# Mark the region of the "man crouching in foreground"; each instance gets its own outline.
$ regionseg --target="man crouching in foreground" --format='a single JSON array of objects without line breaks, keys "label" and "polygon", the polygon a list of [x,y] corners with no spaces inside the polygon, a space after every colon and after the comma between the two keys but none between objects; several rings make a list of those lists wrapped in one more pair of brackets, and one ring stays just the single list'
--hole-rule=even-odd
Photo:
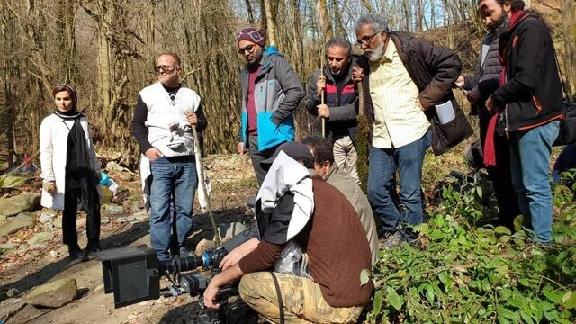
[{"label": "man crouching in foreground", "polygon": [[[282,322],[353,323],[358,319],[365,304],[369,301],[373,288],[372,281],[362,282],[361,278],[371,274],[371,257],[369,245],[363,228],[354,209],[343,194],[317,176],[310,177],[308,168],[313,168],[313,158],[308,147],[301,143],[289,142],[280,146],[273,158],[273,163],[257,196],[256,217],[260,239],[248,241],[231,252],[221,265],[223,271],[212,279],[203,296],[205,306],[214,309],[220,306],[214,301],[220,287],[240,279],[239,288],[240,297],[264,318],[275,323]],[[298,256],[296,263],[289,262],[294,255]]]}]

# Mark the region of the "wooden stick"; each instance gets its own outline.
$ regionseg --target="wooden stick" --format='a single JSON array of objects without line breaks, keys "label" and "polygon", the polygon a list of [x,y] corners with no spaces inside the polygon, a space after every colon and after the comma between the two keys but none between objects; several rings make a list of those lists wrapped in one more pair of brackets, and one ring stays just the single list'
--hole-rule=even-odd
[{"label": "wooden stick", "polygon": [[[325,118],[322,117],[321,119],[322,133],[322,138],[326,138],[326,122]],[[324,76],[323,75],[324,59],[324,53],[321,53],[321,60],[320,73],[320,77]],[[325,102],[325,87],[324,87],[321,92],[320,98],[321,100],[321,104],[324,104]]]},{"label": "wooden stick", "polygon": [[195,124],[191,129],[193,130],[194,146],[194,151],[195,160],[198,165],[197,171],[199,171],[197,175],[199,183],[198,182],[199,188],[203,193],[206,199],[208,212],[209,216],[214,232],[214,239],[216,247],[220,246],[220,236],[218,226],[212,213],[210,199],[206,185],[204,182],[204,177],[202,161],[202,156],[200,144]]}]

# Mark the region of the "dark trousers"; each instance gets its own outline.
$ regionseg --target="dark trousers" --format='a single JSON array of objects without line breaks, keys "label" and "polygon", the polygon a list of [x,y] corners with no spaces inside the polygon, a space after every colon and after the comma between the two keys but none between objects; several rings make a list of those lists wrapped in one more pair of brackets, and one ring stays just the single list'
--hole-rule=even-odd
[{"label": "dark trousers", "polygon": [[[66,188],[65,195],[64,210],[62,219],[63,243],[67,245],[77,245],[76,218],[78,201],[82,196],[80,188],[70,189]],[[87,213],[86,226],[86,234],[89,244],[99,244],[101,218],[98,192],[94,189],[91,190],[88,190],[91,199],[94,199],[95,203],[95,208],[85,208]]]},{"label": "dark trousers", "polygon": [[248,150],[255,172],[259,187],[261,186],[267,173],[268,169],[263,167],[260,162],[269,158],[273,156],[277,147],[281,145],[281,144],[271,148],[266,149],[263,151],[259,151],[257,145],[257,135],[250,134],[248,140]]},{"label": "dark trousers", "polygon": [[[487,167],[486,169],[492,182],[496,198],[499,211],[499,220],[503,225],[512,229],[514,218],[520,214],[517,198],[512,182],[510,167],[510,154],[508,144],[506,137],[495,134],[494,142],[497,165],[494,167]],[[479,107],[478,114],[479,112],[480,127],[481,143],[483,148],[489,122],[491,116],[485,107]]]}]

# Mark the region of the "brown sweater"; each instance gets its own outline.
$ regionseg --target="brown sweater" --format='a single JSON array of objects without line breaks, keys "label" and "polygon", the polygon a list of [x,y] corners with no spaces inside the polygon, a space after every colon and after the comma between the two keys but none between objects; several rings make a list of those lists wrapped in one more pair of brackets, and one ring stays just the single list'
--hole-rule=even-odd
[{"label": "brown sweater", "polygon": [[[371,281],[361,286],[360,281],[360,274],[363,269],[371,270],[371,257],[369,245],[363,228],[353,208],[344,195],[332,186],[315,177],[313,181],[314,202],[315,206],[310,222],[295,239],[306,251],[309,257],[309,265],[312,278],[319,284],[323,296],[326,302],[333,307],[347,307],[364,305],[369,301],[373,286]],[[268,270],[279,256],[283,247],[263,240],[254,251],[240,260],[239,266],[244,273]]]}]

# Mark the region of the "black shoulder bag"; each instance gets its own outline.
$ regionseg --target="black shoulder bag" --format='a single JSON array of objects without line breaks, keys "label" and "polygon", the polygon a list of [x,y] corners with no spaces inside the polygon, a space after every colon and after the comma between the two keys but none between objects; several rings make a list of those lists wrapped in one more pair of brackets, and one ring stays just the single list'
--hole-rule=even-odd
[{"label": "black shoulder bag", "polygon": [[[574,143],[576,142],[576,104],[572,103],[566,89],[564,82],[560,76],[560,79],[564,98],[563,103],[563,118],[560,122],[559,134],[557,138],[552,145],[556,146],[562,146]],[[560,67],[557,56],[555,55],[556,63],[560,72]]]}]

